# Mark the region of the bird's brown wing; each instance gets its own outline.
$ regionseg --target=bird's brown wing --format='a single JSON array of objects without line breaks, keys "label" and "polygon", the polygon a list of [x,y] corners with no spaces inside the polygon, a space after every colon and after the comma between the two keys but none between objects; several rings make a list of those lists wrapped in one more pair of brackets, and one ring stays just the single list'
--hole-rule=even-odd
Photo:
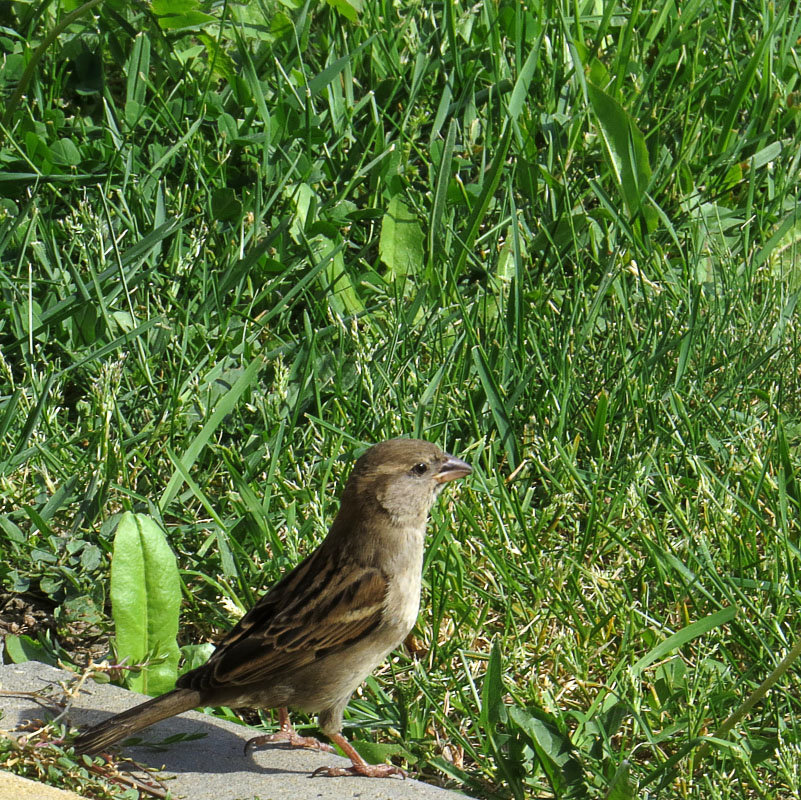
[{"label": "bird's brown wing", "polygon": [[266,682],[281,672],[299,668],[333,652],[343,650],[368,634],[380,624],[387,590],[387,578],[380,570],[326,557],[318,550],[288,574],[259,600],[222,641],[206,664],[182,676],[177,683],[181,687],[206,690]]}]

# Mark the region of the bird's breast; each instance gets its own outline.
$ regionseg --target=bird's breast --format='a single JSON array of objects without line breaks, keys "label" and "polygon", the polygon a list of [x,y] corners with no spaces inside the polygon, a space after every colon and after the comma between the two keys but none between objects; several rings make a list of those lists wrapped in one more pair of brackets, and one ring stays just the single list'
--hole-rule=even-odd
[{"label": "bird's breast", "polygon": [[421,576],[423,560],[423,543],[424,531],[410,533],[404,555],[391,564],[387,565],[388,584],[387,593],[384,604],[383,626],[397,637],[396,645],[404,638],[415,624],[419,610],[421,589]]},{"label": "bird's breast", "polygon": [[397,576],[389,585],[384,608],[384,626],[397,634],[398,643],[405,637],[415,624],[419,610],[421,587],[421,575],[418,571],[415,575],[409,574]]}]

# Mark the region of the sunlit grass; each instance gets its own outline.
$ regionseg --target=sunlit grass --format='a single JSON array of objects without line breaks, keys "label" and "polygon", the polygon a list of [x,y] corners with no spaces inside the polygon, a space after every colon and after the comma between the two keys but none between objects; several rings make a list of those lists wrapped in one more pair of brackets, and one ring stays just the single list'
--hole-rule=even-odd
[{"label": "sunlit grass", "polygon": [[[433,513],[423,606],[412,644],[377,673],[351,705],[349,723],[355,739],[402,746],[421,776],[481,796],[602,796],[630,780],[647,797],[786,797],[799,778],[798,704],[791,679],[784,678],[746,720],[695,764],[693,753],[795,644],[799,516],[798,166],[798,13],[792,4],[543,5],[367,2],[355,26],[328,6],[223,5],[205,28],[169,29],[139,9],[98,8],[56,39],[0,135],[0,492],[3,590],[34,593],[61,609],[66,599],[86,594],[104,609],[113,514],[127,507],[162,518],[186,582],[182,624],[186,643],[212,638],[324,535],[352,459],[362,445],[402,433],[431,438],[475,465],[471,480],[447,493]],[[3,20],[1,91],[7,99],[33,46],[55,25],[54,8],[33,21],[14,6]],[[661,654],[659,643],[684,630],[676,648]],[[695,622],[727,619],[695,636]]]}]

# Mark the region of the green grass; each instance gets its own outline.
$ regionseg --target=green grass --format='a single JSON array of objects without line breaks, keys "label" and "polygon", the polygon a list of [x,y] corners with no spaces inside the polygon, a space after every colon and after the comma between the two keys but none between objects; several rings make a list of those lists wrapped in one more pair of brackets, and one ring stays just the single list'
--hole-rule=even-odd
[{"label": "green grass", "polygon": [[[115,514],[127,507],[162,518],[185,582],[181,643],[204,641],[232,625],[238,613],[324,535],[352,457],[363,444],[406,433],[433,439],[475,465],[475,474],[434,509],[416,648],[398,652],[350,704],[349,731],[356,740],[403,746],[419,776],[483,797],[624,797],[627,780],[645,797],[780,798],[794,794],[801,770],[801,732],[796,682],[787,675],[729,732],[699,750],[797,642],[801,364],[797,305],[799,289],[799,11],[792,3],[567,3],[403,4],[366,0],[355,24],[325,3],[263,2],[202,6],[209,17],[159,18],[159,7],[104,2],[57,32],[62,8],[9,3],[0,10],[0,91],[5,102],[0,141],[0,575],[4,590],[46,599],[58,613],[46,650],[59,652],[75,598],[87,595],[103,610]],[[34,58],[21,100],[11,96]],[[33,56],[51,30],[55,42]]]}]

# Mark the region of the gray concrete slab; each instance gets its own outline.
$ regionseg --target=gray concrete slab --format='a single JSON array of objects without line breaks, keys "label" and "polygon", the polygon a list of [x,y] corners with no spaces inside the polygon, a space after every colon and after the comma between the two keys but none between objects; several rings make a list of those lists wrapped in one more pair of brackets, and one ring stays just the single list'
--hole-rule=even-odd
[{"label": "gray concrete slab", "polygon": [[0,800],[81,800],[80,796],[72,792],[59,789],[12,774],[4,771],[0,771]]},{"label": "gray concrete slab", "polygon": [[[243,744],[258,732],[251,728],[220,720],[198,712],[189,712],[161,722],[141,733],[153,742],[178,733],[204,733],[204,738],[172,744],[161,750],[137,747],[124,748],[123,753],[141,763],[158,768],[174,797],[195,800],[284,800],[291,799],[340,800],[464,800],[465,796],[409,779],[392,778],[374,779],[355,777],[309,777],[317,767],[350,762],[335,755],[274,745],[257,751],[248,758],[243,755]],[[88,681],[74,702],[69,714],[71,725],[86,726],[141,702],[146,697],[114,686]],[[5,692],[43,692],[59,698],[58,682],[72,679],[72,674],[35,662],[15,665],[0,665],[0,688]],[[10,731],[29,720],[53,718],[46,705],[28,696],[0,695],[0,729]]]}]

